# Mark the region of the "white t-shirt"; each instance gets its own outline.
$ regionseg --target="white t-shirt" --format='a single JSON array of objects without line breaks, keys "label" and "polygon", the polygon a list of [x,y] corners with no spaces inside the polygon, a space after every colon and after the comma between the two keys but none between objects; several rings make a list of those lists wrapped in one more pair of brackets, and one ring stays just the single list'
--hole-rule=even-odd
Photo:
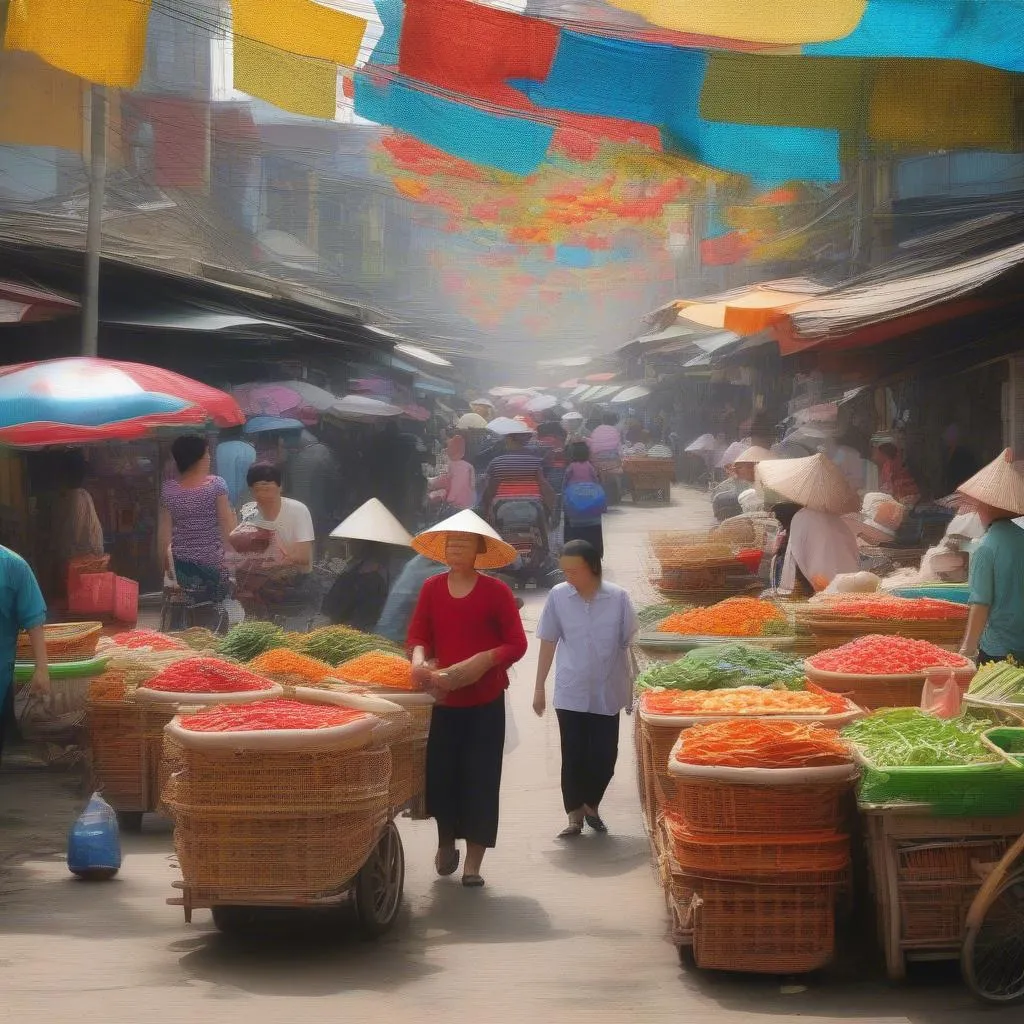
[{"label": "white t-shirt", "polygon": [[246,521],[255,525],[275,531],[279,542],[284,546],[298,543],[315,541],[315,533],[311,515],[306,505],[294,499],[282,496],[280,509],[276,519],[268,520],[257,511],[256,516]]}]

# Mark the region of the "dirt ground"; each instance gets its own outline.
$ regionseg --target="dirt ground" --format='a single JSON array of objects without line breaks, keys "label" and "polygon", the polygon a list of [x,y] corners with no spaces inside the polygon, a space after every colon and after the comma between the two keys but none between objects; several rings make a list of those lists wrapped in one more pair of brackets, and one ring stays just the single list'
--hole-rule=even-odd
[{"label": "dirt ground", "polygon": [[[520,745],[506,760],[500,845],[485,861],[486,889],[472,892],[432,874],[432,823],[400,822],[408,863],[405,905],[393,933],[375,943],[361,942],[345,914],[323,920],[292,919],[271,933],[230,939],[216,932],[204,910],[186,927],[180,909],[164,904],[177,875],[169,826],[153,817],[141,836],[124,836],[124,868],[112,882],[88,884],[71,879],[63,860],[67,830],[85,800],[74,774],[43,770],[27,751],[16,752],[0,772],[0,1020],[20,1024],[215,1020],[228,1024],[393,1019],[416,1022],[432,1019],[492,1024],[571,1020],[746,1024],[767,1019],[876,1024],[936,1024],[1020,1020],[1020,1011],[985,1012],[962,989],[956,964],[923,965],[900,987],[885,982],[872,944],[848,935],[835,968],[810,978],[787,979],[705,974],[681,964],[668,938],[665,908],[639,815],[628,718],[623,720],[619,767],[603,809],[613,833],[564,845],[553,839],[562,822],[558,783],[558,733],[553,716],[538,721],[530,709],[537,646],[514,672],[512,697]],[[605,518],[608,575],[646,603],[647,531],[700,526],[708,516],[707,498],[679,490],[672,508],[616,508]],[[522,614],[531,637],[545,595],[530,592]]]}]

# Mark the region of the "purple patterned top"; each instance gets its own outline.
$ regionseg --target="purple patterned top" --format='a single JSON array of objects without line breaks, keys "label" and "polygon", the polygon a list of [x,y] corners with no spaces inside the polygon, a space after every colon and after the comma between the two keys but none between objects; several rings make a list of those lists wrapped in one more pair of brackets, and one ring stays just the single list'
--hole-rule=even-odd
[{"label": "purple patterned top", "polygon": [[170,513],[172,524],[172,551],[176,560],[221,568],[226,563],[217,510],[218,496],[228,494],[225,480],[218,476],[209,476],[200,487],[185,489],[178,479],[167,480],[162,487],[162,504]]}]

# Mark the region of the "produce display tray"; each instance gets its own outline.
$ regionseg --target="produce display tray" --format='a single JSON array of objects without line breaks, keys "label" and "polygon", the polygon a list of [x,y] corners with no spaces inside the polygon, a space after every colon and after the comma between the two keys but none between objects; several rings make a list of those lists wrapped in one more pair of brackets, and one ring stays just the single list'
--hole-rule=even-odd
[{"label": "produce display tray", "polygon": [[715,636],[701,636],[664,633],[648,629],[638,634],[634,640],[635,644],[641,648],[645,646],[686,651],[702,647],[742,644],[758,647],[774,648],[791,646],[796,639],[791,635],[763,637]]},{"label": "produce display tray", "polygon": [[[86,678],[101,674],[106,669],[109,659],[109,655],[102,655],[87,660],[64,662],[54,662],[49,665],[49,674],[51,679],[63,679]],[[15,664],[13,677],[15,682],[23,682],[29,680],[35,669],[34,662],[19,662]]]}]

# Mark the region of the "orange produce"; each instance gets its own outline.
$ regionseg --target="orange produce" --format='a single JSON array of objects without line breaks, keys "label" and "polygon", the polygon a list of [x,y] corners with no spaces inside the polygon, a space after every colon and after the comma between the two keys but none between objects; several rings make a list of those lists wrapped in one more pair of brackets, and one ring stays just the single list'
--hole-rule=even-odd
[{"label": "orange produce", "polygon": [[647,690],[640,698],[640,709],[650,714],[670,716],[735,716],[754,717],[767,716],[840,714],[851,710],[853,705],[845,698],[809,685],[804,691],[775,690],[753,687],[710,690]]},{"label": "orange produce", "polygon": [[370,686],[406,690],[415,690],[412,678],[412,666],[409,660],[396,655],[379,651],[371,651],[344,662],[334,673],[346,681],[360,683]]},{"label": "orange produce", "polygon": [[852,763],[851,753],[837,732],[820,725],[758,719],[744,720],[732,719],[699,725],[683,731],[675,756],[680,763],[721,767],[778,769],[828,766]]},{"label": "orange produce", "polygon": [[275,648],[265,652],[249,662],[249,667],[259,673],[271,676],[296,676],[311,683],[318,683],[336,674],[336,670],[327,663],[286,648]]},{"label": "orange produce", "polygon": [[692,636],[716,636],[749,637],[763,636],[767,623],[781,623],[786,620],[783,614],[773,603],[751,598],[737,597],[728,599],[706,608],[694,608],[687,611],[675,613],[662,620],[656,627],[656,631]]}]

